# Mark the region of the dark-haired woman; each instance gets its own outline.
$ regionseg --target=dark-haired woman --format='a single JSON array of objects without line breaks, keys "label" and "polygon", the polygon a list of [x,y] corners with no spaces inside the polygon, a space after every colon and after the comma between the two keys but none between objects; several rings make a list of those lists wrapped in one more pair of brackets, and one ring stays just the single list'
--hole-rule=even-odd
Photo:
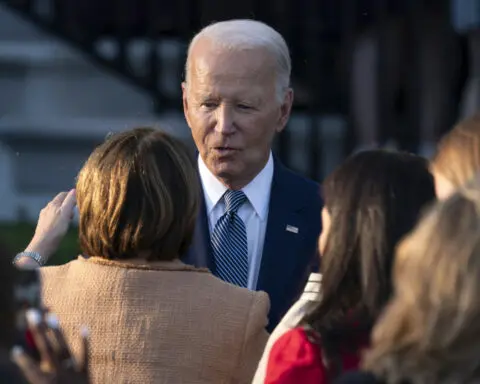
[{"label": "dark-haired woman", "polygon": [[391,294],[391,273],[394,251],[397,242],[414,227],[424,207],[435,198],[434,182],[424,159],[414,155],[376,150],[359,153],[349,158],[328,177],[323,186],[326,207],[322,210],[323,231],[319,240],[319,246],[322,257],[322,279],[321,296],[305,305],[304,314],[297,326],[282,334],[267,353],[264,383],[328,383],[341,373],[358,367],[361,350],[368,346],[371,327]]}]

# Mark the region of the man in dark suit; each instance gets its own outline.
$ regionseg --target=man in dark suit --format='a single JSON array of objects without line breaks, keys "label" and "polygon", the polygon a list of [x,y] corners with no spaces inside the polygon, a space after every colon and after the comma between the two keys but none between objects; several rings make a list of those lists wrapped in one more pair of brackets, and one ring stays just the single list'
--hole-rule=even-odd
[{"label": "man in dark suit", "polygon": [[184,113],[199,153],[198,166],[204,197],[192,247],[183,258],[185,262],[198,266],[208,267],[215,275],[233,284],[256,290],[264,290],[269,294],[271,302],[269,330],[272,330],[300,293],[312,267],[318,263],[317,240],[320,230],[320,217],[321,205],[318,185],[288,170],[272,155],[271,148],[275,135],[284,129],[289,118],[293,101],[293,91],[289,86],[291,66],[288,48],[280,34],[265,24],[250,20],[233,20],[210,25],[196,35],[190,44],[186,66],[186,81],[182,84]]}]

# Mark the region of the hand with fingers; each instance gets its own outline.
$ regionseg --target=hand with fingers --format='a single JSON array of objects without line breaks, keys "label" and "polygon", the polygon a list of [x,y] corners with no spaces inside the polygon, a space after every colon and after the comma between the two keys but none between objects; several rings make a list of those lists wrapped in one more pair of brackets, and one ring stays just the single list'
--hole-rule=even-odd
[{"label": "hand with fingers", "polygon": [[40,363],[31,358],[21,347],[14,347],[12,351],[12,359],[18,366],[30,384],[90,384],[88,365],[88,330],[85,328],[81,330],[82,344],[81,362],[77,362],[72,355],[59,325],[57,317],[53,314],[49,313],[43,314],[38,310],[32,309],[27,312],[27,320],[37,349],[40,355]]},{"label": "hand with fingers", "polygon": [[[73,189],[68,192],[61,192],[41,210],[34,235],[25,251],[38,253],[46,261],[57,249],[68,230],[70,223],[74,216],[74,209],[76,205],[76,201],[75,190]],[[20,267],[33,267],[38,266],[27,257],[19,260],[16,264]]]}]

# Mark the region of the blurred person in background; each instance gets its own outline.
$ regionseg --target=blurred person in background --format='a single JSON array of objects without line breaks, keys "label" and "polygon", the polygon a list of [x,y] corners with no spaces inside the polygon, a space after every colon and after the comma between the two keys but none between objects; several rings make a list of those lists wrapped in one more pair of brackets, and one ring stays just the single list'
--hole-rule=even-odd
[{"label": "blurred person in background", "polygon": [[440,199],[445,199],[480,173],[480,114],[476,114],[460,122],[449,132],[442,137],[437,147],[437,151],[431,162],[431,170],[435,178],[436,195]]},{"label": "blurred person in background", "polygon": [[[0,303],[1,307],[0,316],[0,382],[5,383],[24,383],[21,373],[15,365],[10,360],[10,351],[15,344],[22,344],[26,348],[28,343],[26,334],[21,334],[27,329],[24,325],[24,308],[29,301],[32,304],[38,304],[37,299],[40,290],[39,281],[33,286],[33,291],[36,285],[37,293],[29,296],[25,295],[19,296],[16,292],[19,288],[20,272],[11,264],[11,254],[4,245],[0,243]],[[27,291],[32,291],[28,288]]]},{"label": "blurred person in background", "polygon": [[[25,383],[36,384],[89,384],[87,360],[76,362],[71,358],[66,342],[54,344],[56,340],[64,341],[62,332],[56,325],[55,321],[56,317],[52,313],[48,313],[49,325],[44,321],[32,322],[32,313],[38,314],[41,306],[40,287],[40,282],[37,270],[19,270],[12,265],[10,252],[0,243],[0,383],[21,384]],[[83,352],[88,352],[87,335],[84,331],[83,344]],[[73,336],[78,338],[80,329]],[[61,350],[54,346],[62,346]],[[41,315],[36,316],[39,320]]]},{"label": "blurred person in background", "polygon": [[384,313],[374,327],[371,347],[365,355],[362,365],[365,372],[347,374],[337,384],[373,383],[384,384],[471,384],[480,382],[480,278],[480,194],[479,183],[470,185],[433,207],[410,235],[406,237],[398,247],[394,270],[394,294]]},{"label": "blurred person in background", "polygon": [[266,293],[252,291],[229,284],[215,277],[206,270],[184,264],[178,259],[190,245],[197,216],[200,197],[198,177],[192,160],[181,142],[160,131],[148,128],[139,128],[112,135],[93,152],[79,173],[76,190],[60,193],[41,212],[34,236],[26,251],[16,256],[16,264],[22,268],[34,267],[44,263],[57,247],[68,228],[76,201],[79,212],[79,240],[83,255],[65,265],[41,268],[43,300],[46,306],[57,314],[75,356],[79,354],[79,342],[71,337],[81,324],[86,324],[91,331],[91,367],[92,383],[186,383],[193,384],[250,382],[268,336],[266,330],[269,301]]},{"label": "blurred person in background", "polygon": [[[20,369],[23,375],[30,384],[90,384],[89,357],[89,346],[88,342],[89,336],[88,328],[84,327],[80,330],[81,350],[80,359],[75,359],[72,355],[63,333],[60,328],[58,319],[56,315],[39,308],[32,308],[26,311],[26,317],[28,321],[28,327],[38,354],[38,359],[29,354],[21,346],[14,346],[11,355],[12,359]],[[12,383],[19,383],[19,381],[12,381]],[[22,274],[27,270],[22,270]]]},{"label": "blurred person in background", "polygon": [[293,91],[290,87],[291,60],[286,42],[279,33],[264,23],[252,20],[230,20],[209,25],[197,34],[191,42],[185,67],[186,77],[182,85],[184,113],[198,151],[198,169],[202,186],[202,199],[192,247],[182,259],[187,263],[200,267],[207,267],[217,276],[224,280],[252,290],[263,290],[269,294],[271,302],[268,330],[273,329],[283,315],[301,293],[313,265],[319,262],[316,256],[316,240],[320,232],[320,219],[318,215],[321,205],[318,184],[302,177],[285,168],[277,158],[272,155],[272,143],[277,134],[284,130],[289,119],[293,101]]},{"label": "blurred person in background", "polygon": [[[458,81],[457,75],[460,63],[460,45],[449,20],[448,0],[435,0],[412,2],[393,0],[377,2],[370,0],[355,0],[356,39],[352,53],[351,70],[351,110],[358,143],[358,150],[375,147],[388,144],[412,151],[418,151],[427,158],[433,154],[438,135],[447,130],[454,118],[457,102],[454,96]],[[415,89],[415,93],[419,95],[417,116],[420,133],[412,131],[408,123],[410,89]],[[420,140],[420,148],[413,147],[417,136]],[[388,131],[384,131],[382,127],[388,127]]]},{"label": "blurred person in background", "polygon": [[349,158],[334,171],[323,183],[325,206],[322,211],[322,233],[319,239],[319,250],[322,255],[321,266],[321,286],[314,300],[304,303],[303,316],[294,328],[280,335],[272,334],[272,338],[277,337],[271,349],[265,351],[255,377],[255,384],[329,383],[343,372],[357,369],[362,350],[368,346],[371,328],[391,294],[391,273],[396,243],[414,227],[424,208],[435,199],[434,181],[425,159],[411,154],[374,150],[359,153]]},{"label": "blurred person in background", "polygon": [[468,118],[480,110],[480,0],[450,0],[451,6],[451,13],[453,26],[458,33],[466,36],[468,44],[469,74],[467,82],[464,89],[460,114],[461,118]]}]

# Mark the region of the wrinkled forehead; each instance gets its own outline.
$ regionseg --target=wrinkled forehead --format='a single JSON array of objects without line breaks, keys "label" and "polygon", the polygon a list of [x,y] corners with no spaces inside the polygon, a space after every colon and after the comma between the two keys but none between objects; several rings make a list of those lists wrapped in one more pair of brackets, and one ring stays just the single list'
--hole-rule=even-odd
[{"label": "wrinkled forehead", "polygon": [[251,87],[264,87],[269,88],[275,86],[275,63],[271,54],[266,50],[261,48],[239,49],[230,49],[213,45],[207,42],[200,42],[192,49],[189,61],[189,85],[194,88],[209,86],[229,86],[250,88]]}]

